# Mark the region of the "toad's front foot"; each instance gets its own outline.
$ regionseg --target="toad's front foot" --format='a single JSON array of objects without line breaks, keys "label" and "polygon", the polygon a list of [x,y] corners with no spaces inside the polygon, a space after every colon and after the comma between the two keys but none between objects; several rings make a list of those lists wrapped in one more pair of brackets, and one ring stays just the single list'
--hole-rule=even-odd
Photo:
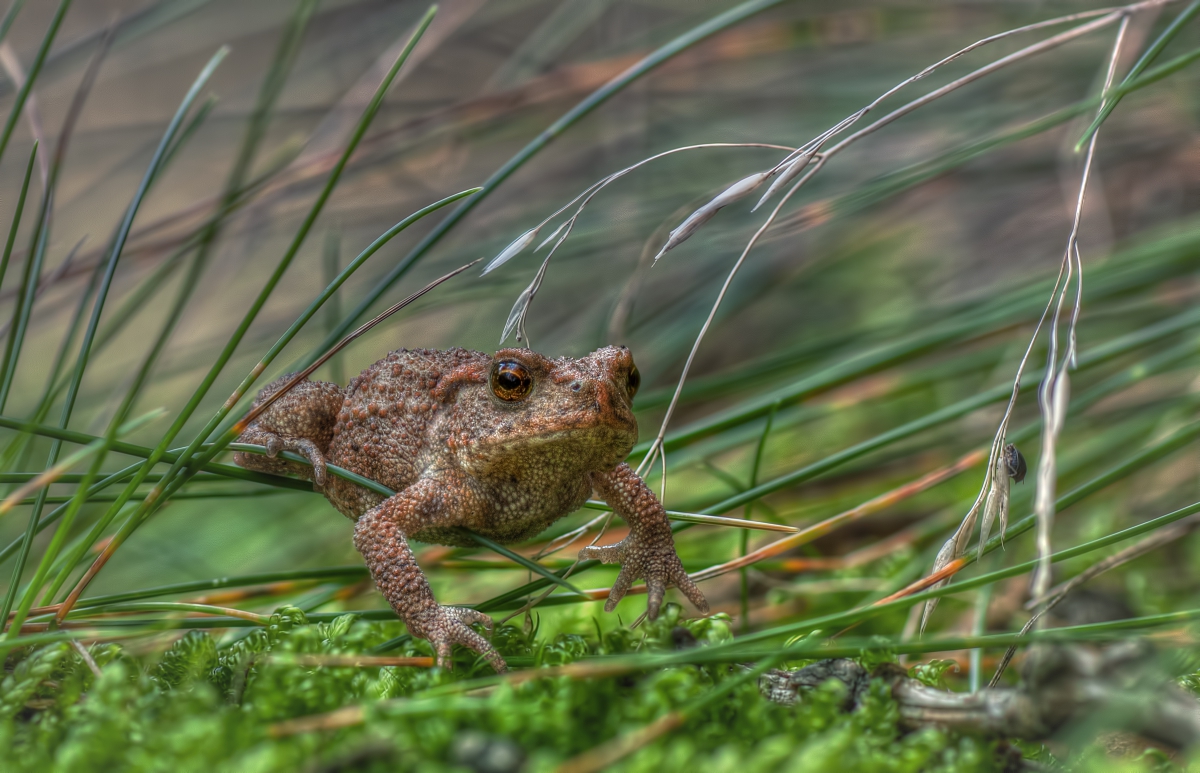
[{"label": "toad's front foot", "polygon": [[483,655],[497,672],[505,672],[507,668],[505,661],[486,639],[469,626],[473,623],[482,624],[487,631],[491,632],[493,625],[491,618],[485,614],[469,608],[435,605],[405,616],[405,624],[414,636],[428,640],[436,652],[437,666],[450,668],[452,644],[460,644]]},{"label": "toad's front foot", "polygon": [[648,594],[647,615],[652,620],[657,618],[668,584],[674,584],[692,603],[701,613],[708,614],[709,608],[708,603],[696,585],[689,577],[676,553],[668,529],[663,539],[640,541],[631,535],[615,545],[600,547],[588,547],[578,551],[581,560],[597,559],[606,564],[619,563],[622,567],[606,601],[605,612],[611,612],[626,594],[635,579],[641,578],[646,580]]}]

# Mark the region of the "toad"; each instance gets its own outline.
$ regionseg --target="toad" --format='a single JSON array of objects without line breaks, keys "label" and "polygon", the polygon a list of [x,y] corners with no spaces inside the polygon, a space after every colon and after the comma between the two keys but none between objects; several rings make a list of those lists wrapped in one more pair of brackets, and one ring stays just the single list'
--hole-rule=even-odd
[{"label": "toad", "polygon": [[[674,584],[702,613],[709,610],[703,595],[687,575],[677,555],[664,507],[625,459],[638,437],[631,405],[641,379],[627,347],[605,347],[583,358],[549,358],[526,349],[503,349],[493,355],[463,349],[395,351],[359,373],[346,388],[320,381],[303,380],[249,424],[237,441],[265,446],[267,455],[237,452],[233,460],[242,467],[274,474],[292,474],[310,480],[340,512],[355,521],[354,541],[379,589],[414,636],[430,641],[440,665],[448,666],[452,644],[460,644],[480,653],[500,672],[505,662],[472,624],[491,630],[491,618],[477,610],[438,604],[407,540],[474,547],[466,529],[502,544],[530,539],[596,494],[630,525],[630,534],[615,545],[583,548],[578,556],[622,565],[604,608],[611,612],[637,578],[647,581],[649,619],[656,619],[668,584]],[[342,467],[398,492],[389,499],[327,472],[326,463]],[[255,404],[263,402],[287,383],[288,375],[262,389]],[[311,467],[277,457],[285,449],[310,460]]]}]

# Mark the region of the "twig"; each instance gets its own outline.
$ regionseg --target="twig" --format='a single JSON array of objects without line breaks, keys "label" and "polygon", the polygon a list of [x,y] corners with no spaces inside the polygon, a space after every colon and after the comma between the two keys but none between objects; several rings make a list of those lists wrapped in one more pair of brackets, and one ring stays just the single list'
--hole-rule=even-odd
[{"label": "twig", "polygon": [[[1045,597],[1036,597],[1027,604],[1027,608],[1039,607],[1017,635],[1024,636],[1049,612],[1057,606],[1071,591],[1098,576],[1177,540],[1200,526],[1200,520],[1191,517],[1165,528],[1134,544],[1092,565],[1078,575],[1052,589]],[[996,687],[1016,652],[1018,645],[1013,645],[1006,651],[989,683],[989,687]]]},{"label": "twig", "polygon": [[85,647],[76,639],[71,639],[70,644],[80,656],[83,661],[96,678],[102,678],[102,672],[93,658]]}]

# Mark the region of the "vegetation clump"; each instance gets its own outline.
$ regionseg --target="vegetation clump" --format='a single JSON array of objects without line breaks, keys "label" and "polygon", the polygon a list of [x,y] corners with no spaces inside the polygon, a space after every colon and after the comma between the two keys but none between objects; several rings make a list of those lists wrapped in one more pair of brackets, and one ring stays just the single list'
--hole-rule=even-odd
[{"label": "vegetation clump", "polygon": [[[430,668],[297,665],[296,657],[366,655],[393,639],[401,627],[346,614],[328,623],[309,624],[300,609],[284,607],[272,615],[271,626],[221,644],[209,632],[189,631],[162,653],[134,654],[127,645],[96,645],[89,653],[101,671],[98,677],[68,644],[59,643],[11,654],[5,671],[0,737],[10,771],[278,771],[342,769],[352,761],[354,770],[497,771],[496,761],[512,760],[511,770],[551,771],[570,758],[689,704],[746,669],[736,664],[685,666],[610,677],[544,676],[468,689],[491,672],[487,664],[460,660],[453,671]],[[670,738],[628,756],[619,769],[638,772],[690,768],[733,772],[862,770],[895,773],[923,771],[989,771],[1003,769],[993,742],[929,730],[905,734],[885,685],[876,683],[859,709],[844,713],[844,689],[832,682],[793,709],[765,701],[752,680],[690,718]],[[564,632],[547,638],[509,624],[499,628],[493,641],[506,659],[552,669],[592,656],[667,651],[728,641],[732,636],[727,617],[681,620],[679,606],[669,605],[659,620],[633,630],[622,626],[594,637]],[[387,653],[395,657],[429,656],[425,642],[409,641]],[[291,733],[288,721],[317,715],[327,728]],[[361,708],[361,721],[342,727],[338,710]]]}]

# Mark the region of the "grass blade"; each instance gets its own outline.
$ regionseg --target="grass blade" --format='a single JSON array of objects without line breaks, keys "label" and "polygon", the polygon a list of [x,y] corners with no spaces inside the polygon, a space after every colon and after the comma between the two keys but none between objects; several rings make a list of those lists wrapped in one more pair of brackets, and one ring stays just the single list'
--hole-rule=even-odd
[{"label": "grass blade", "polygon": [[[1195,0],[1180,13],[1143,54],[1126,75],[1122,82],[1122,86],[1132,82],[1153,62],[1167,45],[1173,40],[1186,24],[1200,12],[1200,0]],[[1074,147],[1075,152],[1080,152],[1125,95],[1119,94],[1105,102],[1095,118],[1085,131]]]},{"label": "grass blade", "polygon": [[[0,134],[0,160],[2,158],[28,97],[45,61],[46,57],[64,18],[73,0],[61,0],[58,8],[50,23],[24,82],[19,90],[7,120]],[[6,34],[20,8],[15,3],[0,25],[0,35]]]},{"label": "grass blade", "polygon": [[[247,312],[215,363],[155,450],[155,455],[143,467],[147,473],[197,408],[289,266],[333,191],[348,161],[376,114],[390,85],[432,20],[436,9],[432,8],[425,15],[378,89],[359,122],[345,150],[327,179],[326,183],[277,267]],[[226,403],[189,445],[172,466],[166,479],[157,484],[153,493],[127,519],[103,552],[64,602],[64,610],[68,611],[88,582],[139,524],[178,487],[174,480],[197,452],[203,442],[217,427],[236,402],[235,398]],[[124,491],[130,495],[145,473],[138,473]],[[113,516],[124,504],[119,501],[108,510]],[[190,476],[185,473],[183,477],[184,482]],[[260,373],[254,373],[250,381]],[[218,452],[213,450],[209,458]]]},{"label": "grass blade", "polygon": [[[154,178],[160,168],[168,146],[177,133],[187,113],[216,68],[228,53],[228,48],[221,48],[210,60],[192,85],[168,127],[132,200],[118,229],[81,346],[58,425],[65,428],[70,418],[87,365],[92,344],[107,295],[113,279],[119,259],[134,218]],[[46,493],[44,488],[39,494],[40,501],[34,505],[21,549],[18,554],[11,585],[0,608],[0,619],[5,619],[12,607],[40,516]],[[62,441],[54,440],[48,457],[47,466],[55,465]]]}]

